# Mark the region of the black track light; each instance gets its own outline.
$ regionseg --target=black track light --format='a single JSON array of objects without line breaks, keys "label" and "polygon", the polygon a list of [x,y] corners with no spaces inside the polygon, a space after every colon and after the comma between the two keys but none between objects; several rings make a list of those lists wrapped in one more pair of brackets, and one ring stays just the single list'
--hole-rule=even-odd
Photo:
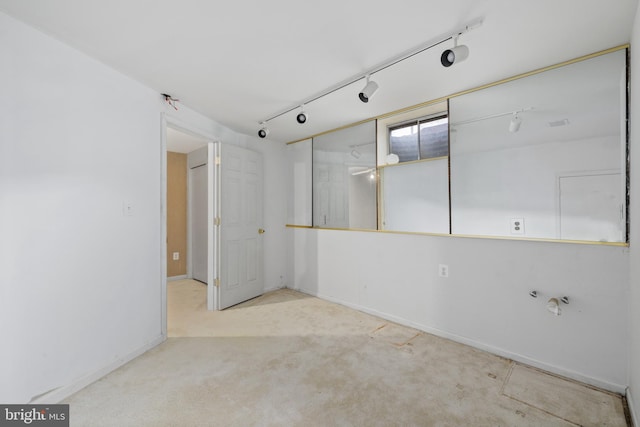
[{"label": "black track light", "polygon": [[262,127],[258,130],[258,136],[261,138],[267,138],[265,137],[269,134],[269,130],[266,126],[266,124],[265,122],[261,122]]},{"label": "black track light", "polygon": [[301,110],[298,114],[296,118],[297,122],[301,124],[303,124],[307,122],[309,114],[304,111],[304,106],[300,106]]}]

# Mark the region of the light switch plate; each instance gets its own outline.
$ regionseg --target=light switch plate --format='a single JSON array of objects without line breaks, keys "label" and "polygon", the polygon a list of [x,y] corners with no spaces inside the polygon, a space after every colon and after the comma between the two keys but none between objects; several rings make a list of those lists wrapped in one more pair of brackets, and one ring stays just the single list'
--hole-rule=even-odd
[{"label": "light switch plate", "polygon": [[443,264],[439,264],[438,267],[438,273],[439,277],[443,277],[445,278],[449,276],[449,269],[448,265]]}]

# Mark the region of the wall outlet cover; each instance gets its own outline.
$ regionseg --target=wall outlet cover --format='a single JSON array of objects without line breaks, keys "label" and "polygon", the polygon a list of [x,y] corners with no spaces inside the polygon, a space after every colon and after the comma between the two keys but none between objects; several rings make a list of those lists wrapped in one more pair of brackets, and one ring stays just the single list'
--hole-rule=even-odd
[{"label": "wall outlet cover", "polygon": [[438,267],[438,273],[439,277],[448,277],[449,273],[449,269],[448,265],[443,264],[439,264]]},{"label": "wall outlet cover", "polygon": [[510,221],[510,230],[511,234],[521,235],[525,234],[524,223],[524,218],[512,218]]},{"label": "wall outlet cover", "polygon": [[123,215],[126,216],[133,216],[134,214],[134,205],[132,202],[128,201],[124,201],[123,204]]}]

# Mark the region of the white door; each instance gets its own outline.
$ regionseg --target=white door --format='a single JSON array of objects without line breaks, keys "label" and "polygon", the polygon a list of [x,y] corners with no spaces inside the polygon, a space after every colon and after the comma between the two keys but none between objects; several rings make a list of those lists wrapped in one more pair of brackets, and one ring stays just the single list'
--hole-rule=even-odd
[{"label": "white door", "polygon": [[313,207],[314,215],[314,225],[323,227],[349,228],[348,199],[349,198],[348,189],[349,184],[346,167],[341,164],[319,164],[314,166],[314,203]]},{"label": "white door", "polygon": [[263,178],[262,154],[247,149],[218,143],[219,167],[219,196],[218,215],[220,219],[219,236],[219,265],[220,281],[218,291],[218,308],[223,309],[255,297],[261,295],[264,289],[263,274]]},{"label": "white door", "polygon": [[588,174],[576,176],[559,176],[560,200],[560,239],[597,241],[608,242],[621,242],[625,240],[624,230],[626,229],[625,224],[622,195],[622,178],[620,173],[610,173],[605,174]]},{"label": "white door", "polygon": [[191,259],[192,275],[193,279],[200,281],[204,283],[208,283],[208,248],[207,217],[208,211],[207,207],[208,183],[207,164],[203,164],[194,168],[190,169],[190,185],[189,192],[190,196],[191,246]]}]

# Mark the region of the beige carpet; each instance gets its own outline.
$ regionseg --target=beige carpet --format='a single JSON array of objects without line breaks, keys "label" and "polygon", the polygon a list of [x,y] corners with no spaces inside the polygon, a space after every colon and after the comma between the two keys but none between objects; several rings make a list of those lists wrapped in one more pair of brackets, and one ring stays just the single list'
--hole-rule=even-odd
[{"label": "beige carpet", "polygon": [[626,426],[622,400],[619,396],[565,380],[487,353],[290,290],[276,291],[222,312],[206,312],[206,287],[192,280],[169,283],[169,338],[166,342],[69,398],[72,426],[574,426]]}]

